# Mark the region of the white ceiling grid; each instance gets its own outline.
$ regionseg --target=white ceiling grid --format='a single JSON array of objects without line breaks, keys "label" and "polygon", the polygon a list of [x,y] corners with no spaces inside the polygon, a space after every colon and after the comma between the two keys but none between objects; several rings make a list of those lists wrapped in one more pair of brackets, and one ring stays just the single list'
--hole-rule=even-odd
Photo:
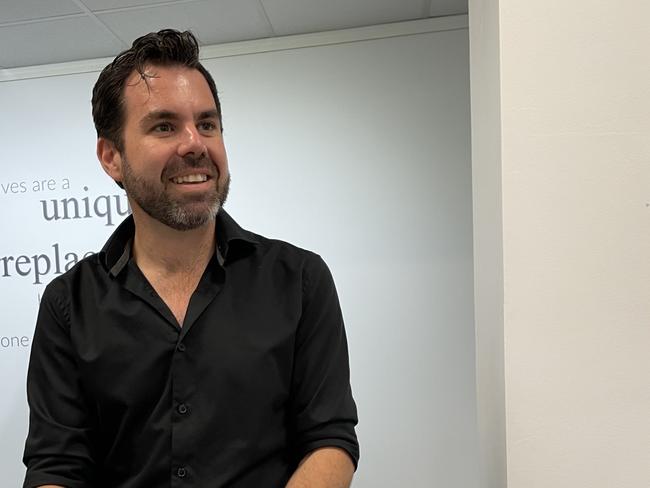
[{"label": "white ceiling grid", "polygon": [[247,40],[316,32],[467,13],[467,0],[183,0],[0,0],[0,68],[10,68],[112,56],[129,46],[133,39],[145,33],[167,27],[192,30],[204,46]]},{"label": "white ceiling grid", "polygon": [[70,0],[51,0],[44,2],[41,0],[21,0],[17,1],[9,0],[2,0],[0,3],[0,22],[3,24],[7,23],[42,19],[73,14],[83,14],[83,10]]},{"label": "white ceiling grid", "polygon": [[[263,4],[268,14],[270,20],[277,35],[288,35],[332,30],[410,20],[429,17],[429,12],[424,13],[422,9],[423,1],[419,0],[326,0],[263,0]],[[430,2],[426,0],[427,7]]]}]

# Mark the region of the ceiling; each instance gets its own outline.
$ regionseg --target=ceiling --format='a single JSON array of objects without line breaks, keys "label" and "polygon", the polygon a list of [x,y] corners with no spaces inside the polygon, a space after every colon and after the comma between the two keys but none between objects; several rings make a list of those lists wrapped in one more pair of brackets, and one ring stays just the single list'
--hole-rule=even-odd
[{"label": "ceiling", "polygon": [[145,33],[168,27],[193,30],[203,46],[247,40],[316,32],[467,13],[467,0],[171,0],[0,0],[0,68],[12,68],[112,56],[129,47],[133,39]]}]

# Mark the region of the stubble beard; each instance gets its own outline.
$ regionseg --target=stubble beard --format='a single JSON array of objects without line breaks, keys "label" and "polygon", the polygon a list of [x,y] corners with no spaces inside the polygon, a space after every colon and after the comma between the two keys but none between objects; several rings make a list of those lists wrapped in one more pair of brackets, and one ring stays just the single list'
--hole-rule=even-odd
[{"label": "stubble beard", "polygon": [[[166,190],[165,186],[157,186],[134,174],[131,166],[123,156],[122,174],[123,178],[122,183],[128,196],[146,213],[152,218],[173,229],[183,231],[191,230],[199,227],[214,219],[225,203],[228,195],[230,183],[230,173],[221,185],[218,172],[214,174],[215,188],[209,192],[193,195],[184,195],[175,198]],[[214,168],[213,163],[206,157],[199,158],[187,157],[181,162],[165,169],[162,178],[166,185],[174,185],[164,175],[183,168]]]}]

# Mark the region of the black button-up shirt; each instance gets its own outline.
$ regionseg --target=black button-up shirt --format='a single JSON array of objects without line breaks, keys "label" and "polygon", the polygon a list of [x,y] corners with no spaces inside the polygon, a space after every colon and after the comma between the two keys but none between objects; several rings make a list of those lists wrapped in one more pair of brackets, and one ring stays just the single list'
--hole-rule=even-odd
[{"label": "black button-up shirt", "polygon": [[357,418],[349,382],[348,354],[341,311],[331,275],[320,256],[276,240],[270,240],[242,229],[223,211],[219,212],[216,229],[218,247],[190,301],[182,328],[130,257],[134,226],[131,216],[118,228],[100,253],[89,257],[48,285],[41,301],[28,372],[29,429],[24,458],[27,470],[24,488],[54,483],[70,488],[238,487],[243,488],[276,488],[284,486],[304,455],[318,447],[335,446],[347,450],[356,465],[358,446],[354,430]]}]

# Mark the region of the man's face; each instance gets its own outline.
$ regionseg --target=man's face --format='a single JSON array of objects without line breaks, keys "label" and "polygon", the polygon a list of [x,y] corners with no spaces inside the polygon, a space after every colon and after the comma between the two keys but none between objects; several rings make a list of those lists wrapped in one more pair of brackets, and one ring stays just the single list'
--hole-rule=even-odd
[{"label": "man's face", "polygon": [[121,174],[117,177],[122,181],[135,213],[141,209],[150,217],[176,230],[187,230],[201,226],[213,218],[226,200],[230,179],[225,148],[214,98],[206,81],[199,71],[181,66],[150,66],[145,71],[148,84],[135,72],[129,77],[124,91],[125,121],[123,133],[124,149],[119,156]]}]

